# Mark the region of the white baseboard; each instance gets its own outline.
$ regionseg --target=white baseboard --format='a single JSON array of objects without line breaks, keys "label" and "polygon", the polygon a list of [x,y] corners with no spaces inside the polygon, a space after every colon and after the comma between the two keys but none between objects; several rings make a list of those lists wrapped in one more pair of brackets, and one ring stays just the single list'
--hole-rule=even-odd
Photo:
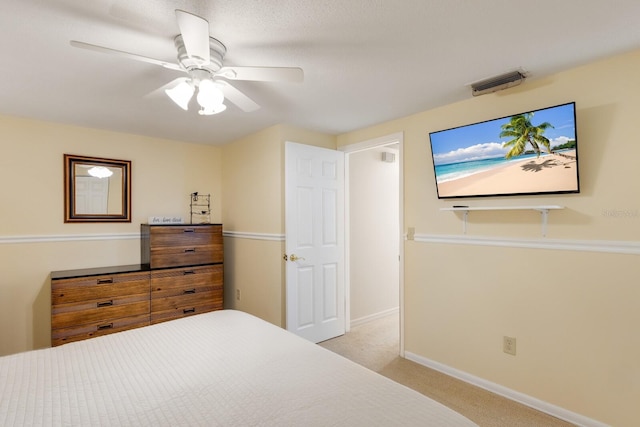
[{"label": "white baseboard", "polygon": [[522,404],[537,410],[581,427],[611,427],[608,425],[565,409],[519,392],[486,380],[437,362],[407,351],[405,351],[405,358],[417,363],[486,390]]},{"label": "white baseboard", "polygon": [[394,308],[390,309],[370,315],[351,320],[350,326],[353,327],[370,322],[374,320],[394,314],[399,315],[399,306]]}]

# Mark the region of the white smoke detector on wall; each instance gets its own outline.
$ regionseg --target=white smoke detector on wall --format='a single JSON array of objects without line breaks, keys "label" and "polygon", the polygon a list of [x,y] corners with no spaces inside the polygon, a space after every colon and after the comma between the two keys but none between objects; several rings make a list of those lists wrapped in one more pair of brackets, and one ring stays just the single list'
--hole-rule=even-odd
[{"label": "white smoke detector on wall", "polygon": [[382,161],[385,162],[391,163],[395,162],[395,154],[390,152],[382,152]]}]

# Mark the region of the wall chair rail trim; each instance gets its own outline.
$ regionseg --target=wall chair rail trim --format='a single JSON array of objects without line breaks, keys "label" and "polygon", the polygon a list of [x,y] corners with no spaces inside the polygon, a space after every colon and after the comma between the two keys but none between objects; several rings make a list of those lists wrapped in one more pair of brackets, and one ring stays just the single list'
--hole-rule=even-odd
[{"label": "wall chair rail trim", "polygon": [[257,240],[278,241],[285,241],[285,234],[257,233],[253,232],[231,231],[226,231],[226,230],[222,232],[224,237],[238,238],[247,239]]},{"label": "wall chair rail trim", "polygon": [[135,239],[140,240],[140,235],[138,231],[134,233],[121,233],[99,234],[86,234],[64,235],[36,235],[14,236],[0,236],[0,244],[40,243],[55,242],[91,241],[108,240],[126,240]]},{"label": "wall chair rail trim", "polygon": [[425,243],[453,244],[483,246],[490,246],[522,248],[546,249],[575,251],[598,252],[640,255],[640,242],[634,241],[613,241],[591,240],[551,239],[524,239],[493,237],[423,234],[415,234],[414,240],[418,242]]},{"label": "wall chair rail trim", "polygon": [[[110,240],[126,240],[135,239],[140,240],[140,235],[138,231],[133,233],[88,234],[60,235],[34,235],[12,236],[0,236],[0,244],[40,243],[55,242],[89,241]],[[223,234],[226,237],[257,240],[276,241],[285,241],[285,235],[281,234],[260,233],[232,231],[224,231]]]}]

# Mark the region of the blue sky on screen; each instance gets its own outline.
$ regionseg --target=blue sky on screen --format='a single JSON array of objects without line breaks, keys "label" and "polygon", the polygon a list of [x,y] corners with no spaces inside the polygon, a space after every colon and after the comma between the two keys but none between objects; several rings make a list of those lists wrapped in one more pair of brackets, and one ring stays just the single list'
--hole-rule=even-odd
[{"label": "blue sky on screen", "polygon": [[[502,144],[510,138],[500,138],[501,126],[509,121],[511,116],[508,117],[432,133],[430,137],[435,165],[486,159],[504,156],[508,149],[503,148]],[[562,144],[575,138],[575,123],[572,103],[535,111],[531,122],[536,126],[547,121],[555,128],[548,128],[544,135],[551,141],[551,147]]]}]

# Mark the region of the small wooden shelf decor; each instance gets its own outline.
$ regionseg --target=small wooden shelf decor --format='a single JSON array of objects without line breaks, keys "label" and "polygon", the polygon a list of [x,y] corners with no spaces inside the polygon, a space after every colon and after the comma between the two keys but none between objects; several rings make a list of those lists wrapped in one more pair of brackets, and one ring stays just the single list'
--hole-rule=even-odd
[{"label": "small wooden shelf decor", "polygon": [[203,224],[209,224],[211,221],[210,197],[211,198],[210,194],[202,195],[195,192],[190,194],[190,224],[198,223]]},{"label": "small wooden shelf decor", "polygon": [[546,237],[549,211],[554,210],[564,209],[564,206],[552,205],[528,205],[526,206],[475,206],[477,207],[469,206],[455,206],[448,208],[441,208],[440,211],[459,211],[463,212],[463,234],[466,234],[467,230],[468,215],[470,211],[487,211],[510,210],[533,210],[541,213],[541,225],[542,229],[541,231],[542,237]]}]

